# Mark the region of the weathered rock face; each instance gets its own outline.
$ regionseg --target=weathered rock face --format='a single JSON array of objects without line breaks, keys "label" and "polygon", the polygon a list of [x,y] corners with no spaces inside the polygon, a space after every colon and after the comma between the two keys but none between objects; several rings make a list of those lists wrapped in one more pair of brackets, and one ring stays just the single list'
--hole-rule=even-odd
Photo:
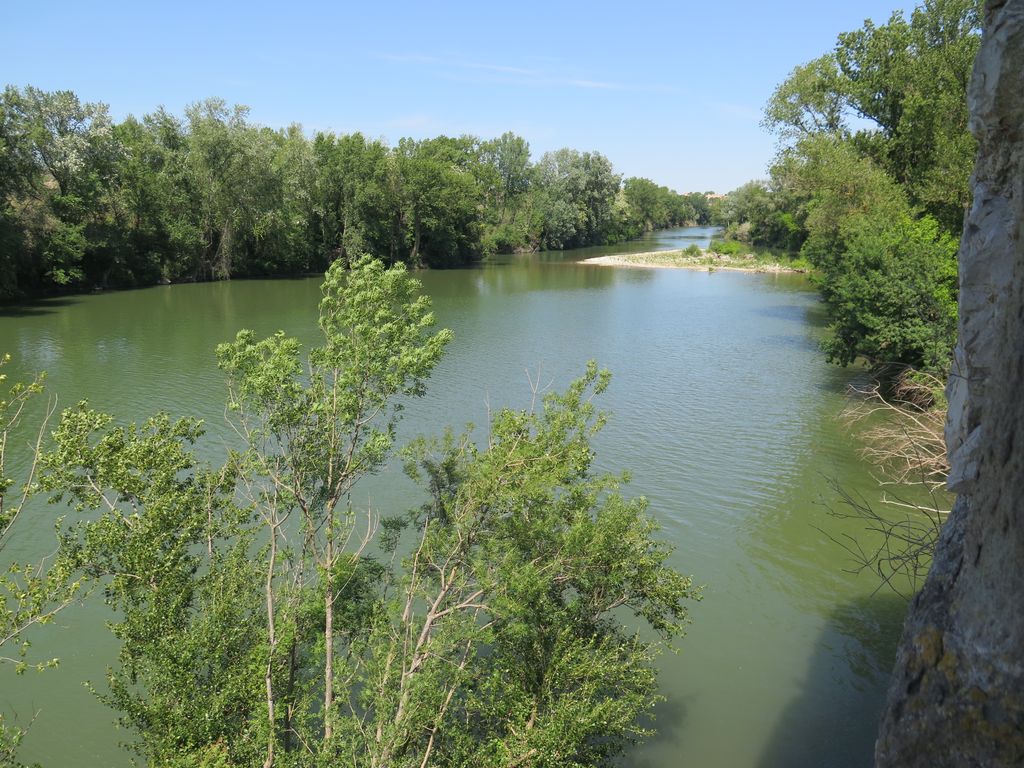
[{"label": "weathered rock face", "polygon": [[960,494],[944,531],[926,585],[910,606],[875,755],[879,768],[923,766],[1024,766],[1024,0],[990,0],[986,9],[985,30],[970,89],[971,128],[980,145],[973,181],[974,197],[960,248],[960,336],[948,392],[950,404],[947,439],[952,464],[950,485]]}]

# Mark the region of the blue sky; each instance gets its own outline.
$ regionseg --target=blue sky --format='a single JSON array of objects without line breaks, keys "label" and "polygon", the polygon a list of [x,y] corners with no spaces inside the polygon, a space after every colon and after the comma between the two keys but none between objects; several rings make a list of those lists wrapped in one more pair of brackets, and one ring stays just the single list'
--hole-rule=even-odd
[{"label": "blue sky", "polygon": [[896,8],[909,12],[916,3],[897,0],[713,2],[461,2],[192,2],[27,2],[4,2],[5,45],[0,48],[0,83],[73,90],[86,101],[105,101],[116,119],[145,113],[161,105],[180,115],[185,105],[211,95],[250,106],[253,121],[278,128],[296,121],[308,130],[357,131],[395,143],[400,137],[470,133],[488,138],[510,129],[529,140],[534,156],[563,146],[603,152],[623,174],[645,176],[681,191],[727,191],[750,179],[764,176],[775,150],[774,139],[759,126],[763,105],[793,67],[833,48],[837,33],[858,28],[866,17],[882,24]]}]

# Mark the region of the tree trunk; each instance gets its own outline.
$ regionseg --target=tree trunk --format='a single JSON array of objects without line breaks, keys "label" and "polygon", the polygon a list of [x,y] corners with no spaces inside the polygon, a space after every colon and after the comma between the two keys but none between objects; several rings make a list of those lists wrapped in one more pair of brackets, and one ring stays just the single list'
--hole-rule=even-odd
[{"label": "tree trunk", "polygon": [[417,210],[414,214],[414,241],[411,253],[409,259],[409,266],[416,267],[420,266],[420,251],[422,232],[422,227],[420,217]]},{"label": "tree trunk", "polygon": [[275,697],[273,687],[273,664],[276,645],[275,604],[275,597],[273,589],[273,579],[276,566],[277,542],[277,521],[276,517],[271,521],[270,542],[270,550],[267,568],[265,586],[265,595],[267,615],[268,649],[268,656],[264,681],[269,724],[267,754],[263,768],[272,768],[275,757],[274,753],[276,740]]},{"label": "tree trunk", "polygon": [[324,729],[324,741],[328,749],[333,736],[333,729],[332,714],[334,694],[333,687],[333,621],[334,587],[333,571],[335,562],[334,549],[333,508],[329,508],[326,531],[325,606],[325,627],[324,632],[325,650],[324,673],[324,711],[323,715]]},{"label": "tree trunk", "polygon": [[949,407],[946,435],[951,464],[950,487],[960,494],[940,539],[928,580],[911,605],[900,646],[876,750],[876,764],[879,768],[929,766],[1019,766],[1024,764],[1024,394],[1024,178],[1024,0],[990,0],[985,11],[985,29],[969,92],[971,128],[980,145],[973,180],[973,199],[960,248],[960,329],[948,391]]}]

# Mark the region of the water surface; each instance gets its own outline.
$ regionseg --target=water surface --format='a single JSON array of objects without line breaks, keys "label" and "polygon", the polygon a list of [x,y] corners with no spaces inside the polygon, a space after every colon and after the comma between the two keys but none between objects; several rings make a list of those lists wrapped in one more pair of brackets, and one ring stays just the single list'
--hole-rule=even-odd
[{"label": "water surface", "polygon": [[[438,433],[444,425],[485,424],[488,407],[528,404],[531,378],[560,389],[593,358],[614,372],[604,405],[614,416],[596,444],[601,469],[632,469],[631,493],[644,494],[676,550],[672,563],[707,588],[678,654],[662,658],[661,682],[666,701],[658,710],[658,735],[623,761],[630,766],[753,768],[867,767],[904,603],[875,589],[872,578],[850,574],[848,556],[831,538],[857,532],[857,526],[830,518],[830,478],[871,500],[879,495],[852,435],[835,421],[853,372],[827,365],[816,345],[823,317],[816,295],[801,276],[600,267],[575,262],[598,253],[675,248],[704,241],[710,230],[664,232],[624,247],[509,257],[481,268],[420,274],[442,324],[455,330],[455,342],[432,378],[427,396],[409,408],[403,434]],[[161,410],[204,417],[212,437],[206,448],[213,458],[227,434],[223,421],[224,383],[214,364],[214,346],[245,326],[266,335],[280,328],[313,344],[319,280],[305,279],[170,286],[53,301],[0,314],[0,347],[13,353],[15,373],[47,369],[50,388],[65,406],[81,398],[128,421]],[[104,670],[116,658],[101,606],[92,604],[62,613],[60,630],[37,634],[33,654],[62,656],[60,670],[18,678],[1,668],[0,707],[26,718],[39,711],[22,756],[50,766],[124,766],[130,761],[117,744],[131,735],[112,727],[113,716],[81,686],[86,679],[102,685]],[[380,509],[402,509],[418,501],[417,491],[395,469],[362,485],[362,498]],[[8,557],[45,552],[52,542],[52,509],[42,508],[21,532]]]}]

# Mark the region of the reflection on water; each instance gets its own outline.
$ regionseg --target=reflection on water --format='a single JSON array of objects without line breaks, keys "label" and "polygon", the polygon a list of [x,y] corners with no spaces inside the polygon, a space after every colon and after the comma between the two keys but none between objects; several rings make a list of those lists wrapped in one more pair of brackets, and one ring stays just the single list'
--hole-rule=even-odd
[{"label": "reflection on water", "polygon": [[[818,768],[822,766],[849,765],[870,766],[873,760],[873,745],[884,701],[877,692],[885,686],[891,671],[894,647],[898,640],[907,602],[890,592],[867,597],[859,597],[836,606],[827,623],[816,639],[797,693],[781,713],[768,746],[758,764],[759,768]],[[855,676],[851,678],[834,663],[837,655],[848,661]]]},{"label": "reflection on water", "polygon": [[[708,587],[679,653],[661,658],[661,685],[666,701],[657,708],[659,736],[629,755],[626,765],[759,767],[797,765],[859,766],[866,763],[903,605],[873,591],[874,581],[846,573],[846,554],[828,537],[857,531],[827,514],[830,478],[870,498],[879,494],[849,433],[835,422],[853,372],[826,365],[816,345],[823,316],[815,293],[802,276],[601,268],[574,263],[588,253],[520,255],[472,269],[420,273],[441,324],[455,330],[455,339],[421,401],[410,404],[401,434],[436,433],[447,424],[486,423],[488,408],[529,403],[528,371],[552,387],[562,387],[594,358],[615,376],[602,404],[613,416],[596,444],[599,469],[632,469],[631,492],[646,495],[666,537],[677,546],[672,564]],[[245,326],[265,335],[279,329],[315,343],[318,279],[171,286],[87,297],[41,310],[0,315],[0,345],[16,354],[14,375],[44,368],[62,406],[84,397],[125,419],[141,419],[158,409],[204,417],[210,438],[202,450],[215,461],[229,436],[223,421],[224,381],[214,365],[214,346]],[[42,711],[26,743],[25,758],[51,765],[128,765],[112,716],[80,686],[83,679],[98,681],[115,656],[102,608],[91,604],[61,616],[71,633],[48,629],[35,637],[37,653],[63,657],[59,671],[5,681],[0,707]],[[407,508],[419,501],[418,493],[395,468],[361,485],[356,496],[383,510]],[[675,248],[710,236],[710,230],[665,232],[612,250]],[[10,556],[30,555],[50,547],[52,510],[39,510],[40,524]]]}]

